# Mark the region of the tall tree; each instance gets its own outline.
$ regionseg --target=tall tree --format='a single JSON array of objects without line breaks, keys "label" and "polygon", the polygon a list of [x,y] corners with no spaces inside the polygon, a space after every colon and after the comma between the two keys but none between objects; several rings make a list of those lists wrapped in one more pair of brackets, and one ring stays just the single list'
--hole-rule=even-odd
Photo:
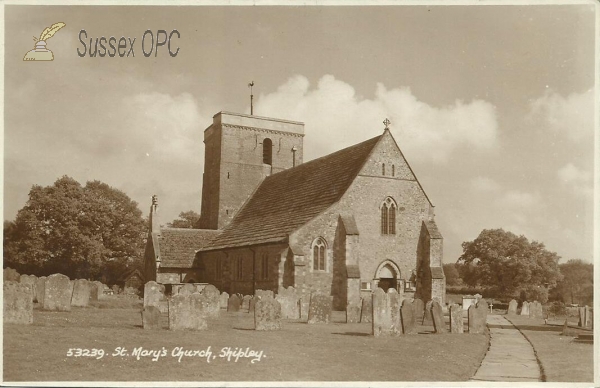
[{"label": "tall tree", "polygon": [[167,224],[168,227],[175,228],[187,228],[194,229],[195,225],[200,217],[200,215],[194,211],[190,210],[191,211],[181,212],[178,217],[178,218]]},{"label": "tall tree", "polygon": [[553,292],[556,297],[566,303],[579,304],[593,304],[593,264],[585,262],[579,259],[572,259],[567,262],[559,265],[563,278],[557,285]]},{"label": "tall tree", "polygon": [[122,271],[139,263],[142,257],[145,232],[145,224],[136,202],[132,201],[126,194],[99,181],[92,181],[83,186],[70,177],[64,176],[48,187],[33,186],[29,194],[29,199],[25,206],[19,210],[14,223],[5,224],[5,237],[4,246],[5,262],[25,272],[37,274],[47,274],[59,272],[71,277],[92,278],[104,277],[106,281],[115,281]]},{"label": "tall tree", "polygon": [[500,295],[516,295],[527,287],[554,287],[561,277],[557,262],[560,258],[556,253],[546,250],[544,244],[535,241],[529,242],[525,236],[519,236],[501,229],[483,230],[477,238],[473,241],[462,243],[463,253],[457,263],[460,275],[464,282],[471,286],[494,287]]}]

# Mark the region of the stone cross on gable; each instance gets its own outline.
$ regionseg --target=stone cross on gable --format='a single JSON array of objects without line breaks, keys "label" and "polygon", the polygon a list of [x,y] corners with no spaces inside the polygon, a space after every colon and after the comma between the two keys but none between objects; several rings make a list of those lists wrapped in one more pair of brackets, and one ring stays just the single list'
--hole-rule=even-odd
[{"label": "stone cross on gable", "polygon": [[390,126],[391,122],[387,117],[383,122],[385,126],[386,131],[388,128],[389,130],[389,124]]}]

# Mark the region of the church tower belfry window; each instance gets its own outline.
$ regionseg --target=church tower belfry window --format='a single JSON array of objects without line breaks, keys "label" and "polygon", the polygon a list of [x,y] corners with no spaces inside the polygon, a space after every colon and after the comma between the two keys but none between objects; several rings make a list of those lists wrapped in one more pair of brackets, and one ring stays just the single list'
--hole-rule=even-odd
[{"label": "church tower belfry window", "polygon": [[263,141],[263,164],[273,165],[272,164],[272,148],[273,148],[272,144],[272,140],[266,137]]}]

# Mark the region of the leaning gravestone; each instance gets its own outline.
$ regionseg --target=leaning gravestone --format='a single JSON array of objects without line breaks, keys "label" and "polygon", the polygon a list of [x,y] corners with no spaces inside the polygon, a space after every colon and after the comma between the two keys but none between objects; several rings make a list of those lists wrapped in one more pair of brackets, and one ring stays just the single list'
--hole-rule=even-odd
[{"label": "leaning gravestone", "polygon": [[31,288],[33,292],[32,293],[32,298],[33,302],[37,301],[36,294],[36,283],[37,277],[34,275],[28,275],[22,274],[19,279],[19,283],[24,284],[28,284]]},{"label": "leaning gravestone", "polygon": [[35,290],[36,294],[36,298],[40,306],[43,306],[44,300],[45,288],[45,284],[46,278],[47,277],[43,276],[38,278],[37,277]]},{"label": "leaning gravestone", "polygon": [[91,290],[91,285],[87,280],[83,279],[76,279],[73,284],[73,292],[71,302],[71,306],[82,307],[87,307],[89,303]]},{"label": "leaning gravestone", "polygon": [[150,281],[145,284],[144,289],[144,307],[151,306],[160,307],[160,303],[164,298],[164,286],[154,281]]},{"label": "leaning gravestone", "polygon": [[178,294],[181,295],[189,295],[193,294],[196,290],[196,288],[194,284],[190,283],[186,283],[179,289]]},{"label": "leaning gravestone", "polygon": [[450,333],[464,333],[463,315],[463,311],[462,307],[458,304],[451,304],[449,308],[450,322]]},{"label": "leaning gravestone", "polygon": [[375,337],[382,336],[394,336],[402,334],[400,315],[399,296],[395,290],[390,290],[390,292],[386,294],[382,289],[378,288],[372,293],[372,333]]},{"label": "leaning gravestone", "polygon": [[280,330],[282,325],[281,323],[282,311],[280,303],[271,297],[265,296],[256,302],[254,312],[254,318],[255,330],[262,331]]},{"label": "leaning gravestone", "polygon": [[372,295],[367,296],[369,297],[362,298],[361,318],[360,322],[363,323],[372,323],[373,308],[371,307],[373,306],[372,301]]},{"label": "leaning gravestone", "polygon": [[236,294],[234,294],[229,297],[227,309],[228,312],[237,312],[240,310],[241,302],[240,297]]},{"label": "leaning gravestone", "polygon": [[512,299],[509,303],[507,314],[510,315],[515,315],[517,314],[518,302],[514,299]]},{"label": "leaning gravestone", "polygon": [[244,310],[249,311],[249,309],[250,299],[253,298],[249,295],[244,295],[241,302],[241,309]]},{"label": "leaning gravestone", "polygon": [[4,281],[9,281],[20,282],[20,275],[16,270],[9,267],[5,268],[4,269]]},{"label": "leaning gravestone", "polygon": [[435,300],[431,305],[431,312],[434,329],[435,333],[439,334],[446,333],[446,329],[444,319],[442,308],[440,304]]},{"label": "leaning gravestone", "polygon": [[331,319],[332,303],[332,296],[326,295],[318,292],[316,293],[312,293],[310,297],[309,311],[308,314],[308,324],[323,323],[329,323]]},{"label": "leaning gravestone", "polygon": [[415,314],[414,307],[415,302],[411,300],[405,299],[402,303],[400,310],[402,329],[403,334],[417,334],[416,323],[416,318]]},{"label": "leaning gravestone", "polygon": [[523,316],[529,316],[530,312],[529,304],[527,301],[523,301],[520,315]]},{"label": "leaning gravestone", "polygon": [[218,289],[214,285],[208,284],[201,290],[200,294],[204,295],[207,303],[206,310],[207,317],[212,318],[218,318],[220,314],[220,295]]},{"label": "leaning gravestone", "polygon": [[45,283],[45,288],[43,310],[71,311],[71,300],[73,289],[73,285],[67,276],[60,274],[54,274],[47,277]]},{"label": "leaning gravestone", "polygon": [[220,296],[220,308],[225,309],[227,309],[228,302],[229,298],[229,294],[227,292],[223,292]]},{"label": "leaning gravestone", "polygon": [[4,323],[27,324],[33,324],[33,290],[31,284],[21,284],[14,281],[5,281],[3,289],[3,302],[4,306],[3,311],[3,319]]},{"label": "leaning gravestone", "polygon": [[143,308],[141,313],[142,317],[143,329],[161,329],[160,320],[161,316],[161,312],[157,307],[153,306],[147,306]]},{"label": "leaning gravestone", "polygon": [[476,304],[469,307],[468,314],[468,321],[469,333],[480,334],[485,333],[486,324],[488,308],[487,302],[483,299],[480,299]]},{"label": "leaning gravestone", "polygon": [[282,289],[280,293],[277,294],[275,298],[281,305],[282,313],[282,317],[285,319],[300,319],[300,311],[298,301],[298,297],[295,288],[290,286],[290,287]]},{"label": "leaning gravestone", "polygon": [[346,311],[346,323],[358,323],[360,322],[361,314],[361,306],[362,305],[357,302],[350,302],[347,304]]}]

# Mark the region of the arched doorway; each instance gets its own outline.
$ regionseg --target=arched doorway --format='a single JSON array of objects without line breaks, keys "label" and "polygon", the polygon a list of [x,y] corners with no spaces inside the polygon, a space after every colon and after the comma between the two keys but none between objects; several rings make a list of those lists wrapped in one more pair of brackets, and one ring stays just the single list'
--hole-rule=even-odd
[{"label": "arched doorway", "polygon": [[376,275],[376,279],[379,287],[386,291],[391,288],[398,290],[398,280],[400,277],[400,271],[396,264],[388,260],[386,260],[380,264],[377,270]]}]

